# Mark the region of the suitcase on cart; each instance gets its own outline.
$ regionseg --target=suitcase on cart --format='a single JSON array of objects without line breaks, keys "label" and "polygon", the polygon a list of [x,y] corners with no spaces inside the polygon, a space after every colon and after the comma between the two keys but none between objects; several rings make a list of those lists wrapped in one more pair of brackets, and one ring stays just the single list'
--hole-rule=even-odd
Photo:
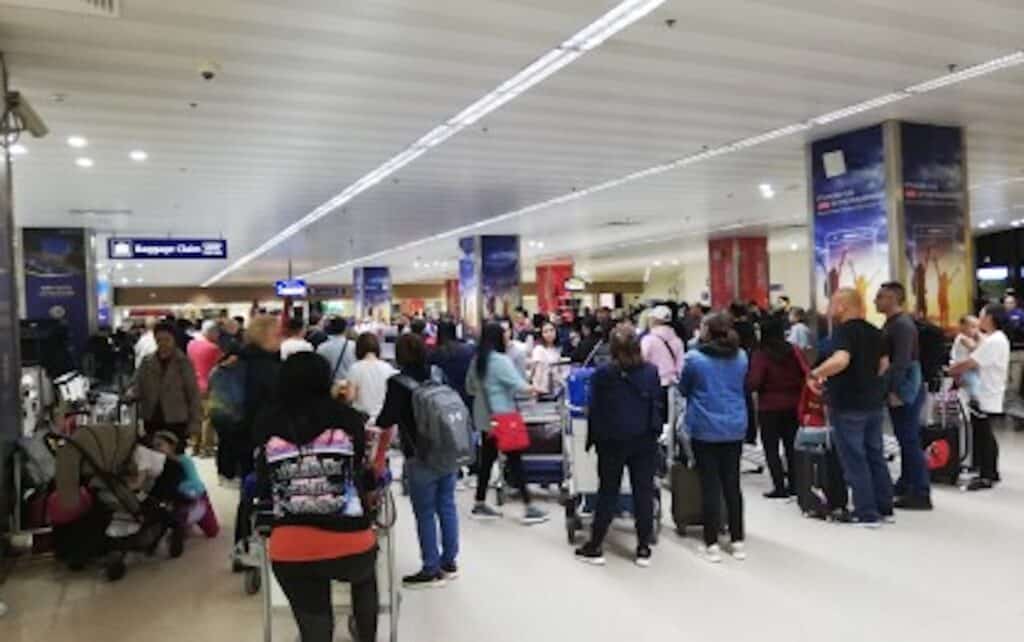
[{"label": "suitcase on cart", "polygon": [[956,390],[952,389],[937,394],[933,402],[931,415],[934,423],[926,426],[922,432],[922,442],[931,479],[935,483],[958,485],[961,472],[971,451],[969,416]]}]

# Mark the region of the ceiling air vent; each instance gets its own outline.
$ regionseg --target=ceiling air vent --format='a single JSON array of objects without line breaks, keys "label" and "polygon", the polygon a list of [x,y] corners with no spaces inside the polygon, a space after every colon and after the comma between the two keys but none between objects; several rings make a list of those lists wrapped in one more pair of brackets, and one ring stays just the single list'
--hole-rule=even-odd
[{"label": "ceiling air vent", "polygon": [[0,5],[9,5],[30,8],[74,13],[100,17],[119,18],[122,0],[0,0]]},{"label": "ceiling air vent", "polygon": [[628,218],[622,219],[614,219],[606,222],[602,225],[605,227],[615,228],[630,227],[636,226],[641,224],[639,220]]},{"label": "ceiling air vent", "polygon": [[129,216],[133,215],[133,210],[129,209],[90,209],[74,208],[68,210],[68,214],[74,216]]}]

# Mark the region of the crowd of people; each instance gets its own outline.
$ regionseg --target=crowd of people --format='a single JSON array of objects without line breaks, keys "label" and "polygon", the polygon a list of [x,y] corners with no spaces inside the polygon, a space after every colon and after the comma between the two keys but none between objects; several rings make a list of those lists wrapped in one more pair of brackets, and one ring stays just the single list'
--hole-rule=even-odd
[{"label": "crowd of people", "polygon": [[[746,559],[744,509],[739,467],[744,444],[761,440],[772,485],[765,498],[786,499],[796,495],[795,443],[800,424],[798,409],[806,389],[825,398],[837,457],[852,494],[852,508],[835,513],[839,522],[872,527],[894,520],[896,510],[932,510],[930,478],[921,443],[921,412],[930,382],[936,378],[934,333],[906,311],[906,290],[899,282],[880,286],[873,305],[887,319],[881,330],[866,321],[867,305],[856,289],[839,289],[830,299],[830,325],[820,323],[816,343],[805,312],[782,298],[771,312],[743,303],[715,313],[703,305],[658,305],[629,314],[603,309],[578,315],[528,315],[520,308],[510,319],[491,319],[470,339],[454,319],[402,319],[388,330],[331,316],[312,322],[262,315],[249,320],[220,318],[189,327],[179,320],[149,321],[134,346],[132,392],[137,396],[146,436],[182,454],[190,440],[197,456],[215,456],[223,484],[238,484],[255,470],[276,502],[293,502],[278,510],[270,548],[275,571],[293,607],[304,641],[329,640],[333,627],[327,586],[331,578],[352,582],[359,639],[375,639],[377,590],[373,573],[375,553],[369,507],[352,503],[375,488],[368,467],[368,426],[396,427],[421,551],[421,568],[403,578],[406,587],[438,587],[458,577],[459,520],[455,497],[467,472],[476,473],[476,492],[470,518],[496,521],[504,514],[486,501],[493,469],[501,451],[496,433],[516,412],[518,398],[553,394],[564,386],[572,364],[598,367],[592,376],[588,443],[597,449],[600,485],[590,540],[575,552],[582,561],[604,563],[602,544],[617,509],[620,478],[629,469],[637,529],[636,564],[650,565],[658,446],[676,391],[685,404],[681,424],[689,441],[702,488],[703,556],[714,563],[724,559],[719,537],[725,523],[732,558]],[[991,419],[1002,413],[1010,349],[1006,331],[1024,315],[992,303],[976,318],[966,316],[944,364],[970,403],[976,476],[966,488],[984,491],[999,483],[998,446]],[[428,464],[416,391],[430,385],[446,385],[456,393],[480,438],[476,463],[442,471]],[[210,420],[212,372],[241,366],[244,404],[235,423],[213,426]],[[326,512],[293,497],[305,480],[279,481],[294,457],[316,451]],[[526,485],[520,452],[504,453],[510,479],[524,505],[520,522],[529,526],[549,519]],[[883,450],[883,422],[887,411],[900,449],[901,474],[893,482]],[[248,537],[249,507],[244,496],[239,502],[235,538],[240,543]],[[394,359],[385,358],[381,345],[393,339]],[[346,448],[319,448],[326,442],[344,441]]]}]

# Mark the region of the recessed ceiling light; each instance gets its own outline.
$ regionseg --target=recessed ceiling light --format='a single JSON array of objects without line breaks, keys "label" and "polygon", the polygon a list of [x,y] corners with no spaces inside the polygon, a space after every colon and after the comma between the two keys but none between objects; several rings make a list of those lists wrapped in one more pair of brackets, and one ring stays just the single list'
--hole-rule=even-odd
[{"label": "recessed ceiling light", "polygon": [[799,244],[795,242],[793,243],[791,243],[790,248],[791,251],[797,251],[799,248]]},{"label": "recessed ceiling light", "polygon": [[662,265],[662,261],[660,260],[655,260],[652,264],[656,267],[661,267]]},{"label": "recessed ceiling light", "polygon": [[135,282],[140,284],[144,282],[144,280],[142,277],[138,277]]},{"label": "recessed ceiling light", "polygon": [[680,265],[680,260],[678,259],[673,259],[671,262],[673,266],[677,266]]},{"label": "recessed ceiling light", "polygon": [[69,146],[73,148],[83,148],[87,146],[88,142],[86,138],[77,135],[73,135],[68,137],[66,141]]},{"label": "recessed ceiling light", "polygon": [[80,157],[75,160],[75,164],[82,168],[90,168],[94,166],[94,162],[91,158],[85,157]]},{"label": "recessed ceiling light", "polygon": [[103,270],[105,267],[105,265],[101,263],[97,263],[99,264],[96,264],[96,270],[99,271]]},{"label": "recessed ceiling light", "polygon": [[135,266],[138,269],[142,269],[144,266],[144,264],[140,262],[138,263],[136,263]]},{"label": "recessed ceiling light", "polygon": [[122,263],[118,263],[115,265],[115,269],[118,270],[123,270],[124,268],[124,264]]},{"label": "recessed ceiling light", "polygon": [[148,155],[145,151],[141,150],[132,150],[129,155],[132,160],[137,162],[141,162],[147,160]]},{"label": "recessed ceiling light", "polygon": [[127,285],[129,283],[129,279],[125,277],[124,276],[121,280],[121,282],[123,285]]},{"label": "recessed ceiling light", "polygon": [[27,148],[21,144],[15,143],[9,147],[10,154],[15,156],[27,154],[28,152]]}]

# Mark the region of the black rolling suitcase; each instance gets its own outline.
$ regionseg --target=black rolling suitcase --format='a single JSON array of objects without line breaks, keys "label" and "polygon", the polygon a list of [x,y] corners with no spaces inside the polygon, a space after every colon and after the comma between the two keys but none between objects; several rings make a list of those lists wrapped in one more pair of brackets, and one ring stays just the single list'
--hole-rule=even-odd
[{"label": "black rolling suitcase", "polygon": [[848,492],[837,453],[829,444],[819,446],[796,448],[794,460],[794,479],[799,507],[805,516],[820,519],[828,519],[837,511],[844,510],[848,502]]},{"label": "black rolling suitcase", "polygon": [[697,470],[679,462],[674,462],[670,470],[670,480],[672,496],[672,513],[677,532],[683,535],[688,526],[698,526],[703,524],[703,516],[700,478]]}]

